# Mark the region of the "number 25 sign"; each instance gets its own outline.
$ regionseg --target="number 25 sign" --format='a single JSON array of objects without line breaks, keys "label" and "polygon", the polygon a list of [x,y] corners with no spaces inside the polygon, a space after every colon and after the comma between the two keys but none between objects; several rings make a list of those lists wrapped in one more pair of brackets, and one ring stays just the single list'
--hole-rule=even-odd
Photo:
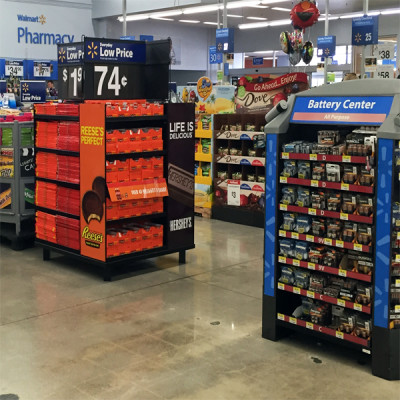
[{"label": "number 25 sign", "polygon": [[365,16],[352,19],[352,45],[355,46],[369,45],[378,43],[378,25],[379,21],[378,16]]}]

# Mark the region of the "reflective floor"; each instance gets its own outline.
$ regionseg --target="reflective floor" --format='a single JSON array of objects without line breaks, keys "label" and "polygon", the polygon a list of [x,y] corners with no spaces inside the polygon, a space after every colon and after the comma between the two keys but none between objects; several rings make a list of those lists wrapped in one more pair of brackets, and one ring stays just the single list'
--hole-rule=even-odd
[{"label": "reflective floor", "polygon": [[196,249],[188,252],[186,265],[179,267],[177,254],[141,262],[139,270],[106,284],[90,267],[77,265],[64,257],[54,254],[50,262],[43,262],[39,247],[16,252],[1,244],[1,298],[0,399],[7,399],[6,394],[14,394],[22,400],[82,400],[91,399],[124,400],[171,399],[207,400],[228,399],[270,399],[379,400],[400,398],[400,382],[390,382],[371,376],[369,362],[357,353],[353,353],[298,336],[287,337],[278,342],[272,342],[261,338],[262,257],[263,230],[204,219],[196,219]]}]

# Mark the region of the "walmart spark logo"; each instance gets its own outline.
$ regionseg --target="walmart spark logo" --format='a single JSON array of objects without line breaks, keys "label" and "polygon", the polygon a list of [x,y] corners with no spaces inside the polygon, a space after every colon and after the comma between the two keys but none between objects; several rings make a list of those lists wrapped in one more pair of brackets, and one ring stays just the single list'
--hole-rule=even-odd
[{"label": "walmart spark logo", "polygon": [[63,63],[65,61],[66,57],[66,52],[64,48],[61,48],[58,53],[58,59],[60,63]]},{"label": "walmart spark logo", "polygon": [[362,39],[362,37],[360,33],[357,33],[355,36],[355,40],[358,44]]},{"label": "walmart spark logo", "polygon": [[39,17],[39,23],[43,24],[42,25],[46,23],[46,18],[42,13]]},{"label": "walmart spark logo", "polygon": [[330,49],[326,48],[324,51],[325,55],[328,56],[329,56],[330,52]]},{"label": "walmart spark logo", "polygon": [[22,91],[25,93],[29,91],[29,85],[27,83],[23,83],[22,87]]},{"label": "walmart spark logo", "polygon": [[97,48],[98,50],[98,46],[91,42],[92,43],[88,45],[88,56],[94,59],[94,57],[98,55]]}]

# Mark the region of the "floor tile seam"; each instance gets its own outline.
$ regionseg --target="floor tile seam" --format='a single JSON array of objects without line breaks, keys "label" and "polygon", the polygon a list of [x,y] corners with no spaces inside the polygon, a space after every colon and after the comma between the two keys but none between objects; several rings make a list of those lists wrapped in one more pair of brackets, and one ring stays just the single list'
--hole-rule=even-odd
[{"label": "floor tile seam", "polygon": [[169,281],[163,282],[129,291],[126,291],[112,295],[96,299],[82,303],[72,305],[68,307],[63,308],[51,311],[51,312],[31,316],[18,320],[0,324],[0,326],[6,326],[17,323],[36,318],[42,317],[60,312],[84,306],[101,301],[111,299],[115,297],[121,296],[137,292],[151,288],[174,282],[181,280],[187,279],[189,277],[178,277],[177,279],[173,279]]}]

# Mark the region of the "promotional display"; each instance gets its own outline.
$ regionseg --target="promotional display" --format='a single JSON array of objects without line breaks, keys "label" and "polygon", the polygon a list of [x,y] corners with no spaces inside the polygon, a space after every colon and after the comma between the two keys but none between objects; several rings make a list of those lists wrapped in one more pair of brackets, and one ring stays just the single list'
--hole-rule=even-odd
[{"label": "promotional display", "polygon": [[286,330],[300,331],[338,344],[343,343],[367,354],[372,354],[372,374],[388,379],[400,379],[399,350],[400,335],[398,289],[398,226],[399,175],[396,158],[398,154],[398,129],[394,122],[395,108],[400,98],[400,87],[397,81],[386,82],[371,80],[367,91],[360,80],[315,89],[296,95],[286,111],[266,126],[266,185],[263,317],[262,336],[272,340],[278,340]]},{"label": "promotional display", "polygon": [[21,101],[24,103],[38,103],[36,102],[42,103],[46,101],[46,81],[29,81],[21,80],[20,85]]},{"label": "promotional display", "polygon": [[379,20],[379,16],[365,16],[352,19],[352,45],[357,46],[377,44],[378,42],[378,34]]}]

